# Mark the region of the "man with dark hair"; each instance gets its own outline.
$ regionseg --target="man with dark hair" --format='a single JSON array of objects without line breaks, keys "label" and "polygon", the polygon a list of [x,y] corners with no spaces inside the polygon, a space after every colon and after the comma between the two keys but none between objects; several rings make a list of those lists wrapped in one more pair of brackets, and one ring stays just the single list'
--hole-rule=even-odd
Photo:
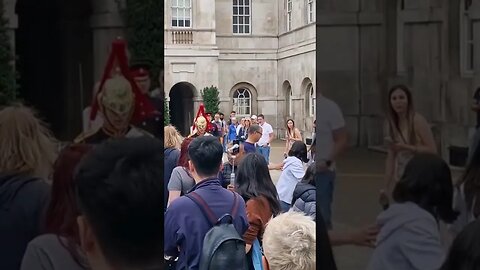
[{"label": "man with dark hair", "polygon": [[249,127],[248,131],[248,135],[247,139],[243,144],[244,151],[247,153],[254,153],[256,152],[256,148],[255,144],[259,141],[262,136],[263,133],[262,129],[263,128],[258,125],[253,125]]},{"label": "man with dark hair", "polygon": [[77,220],[81,245],[93,270],[130,269],[161,269],[163,263],[162,248],[163,237],[162,232],[163,207],[162,187],[163,167],[158,165],[163,163],[163,141],[147,137],[113,140],[100,145],[87,155],[80,165],[75,178],[80,214]]},{"label": "man with dark hair", "polygon": [[257,143],[257,150],[261,155],[265,157],[265,158],[268,164],[269,163],[269,159],[271,146],[270,145],[274,138],[274,134],[273,129],[271,125],[265,121],[265,118],[263,114],[259,114],[257,118],[258,122],[258,124],[262,129],[262,135],[260,139]]},{"label": "man with dark hair", "polygon": [[[231,214],[235,195],[238,202],[238,207],[236,213],[233,217],[233,223],[239,235],[243,235],[248,227],[244,200],[237,194],[223,188],[220,183],[218,175],[222,165],[223,148],[219,141],[213,136],[202,136],[193,140],[189,146],[188,153],[190,159],[189,164],[190,172],[196,183],[189,194],[194,193],[202,198],[218,219],[226,214]],[[208,218],[204,216],[202,211],[193,200],[185,196],[182,196],[173,201],[166,211],[164,229],[165,236],[164,249],[165,255],[171,257],[178,257],[177,269],[185,269],[198,270],[203,246],[203,239],[212,226],[209,222]]]},{"label": "man with dark hair", "polygon": [[232,110],[230,114],[229,120],[228,122],[228,126],[230,126],[232,122],[232,118],[235,118],[236,116],[236,111]]}]

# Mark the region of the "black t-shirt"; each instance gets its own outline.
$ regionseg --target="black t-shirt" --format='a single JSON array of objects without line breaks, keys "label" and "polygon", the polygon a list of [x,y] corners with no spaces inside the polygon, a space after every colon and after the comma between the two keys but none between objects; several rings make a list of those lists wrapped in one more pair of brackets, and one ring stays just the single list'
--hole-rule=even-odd
[{"label": "black t-shirt", "polygon": [[[476,103],[476,105],[480,105],[480,88],[478,89],[477,89],[474,95],[474,97],[473,97]],[[479,128],[480,126],[480,111],[478,112],[477,113],[477,123],[476,128]]]}]

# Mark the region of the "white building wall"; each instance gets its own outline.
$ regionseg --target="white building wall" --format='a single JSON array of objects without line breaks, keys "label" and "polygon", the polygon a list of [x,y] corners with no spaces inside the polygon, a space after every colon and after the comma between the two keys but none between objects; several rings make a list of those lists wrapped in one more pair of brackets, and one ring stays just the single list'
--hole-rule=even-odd
[{"label": "white building wall", "polygon": [[182,30],[192,31],[193,40],[192,44],[173,44],[170,1],[165,1],[165,34],[165,90],[167,98],[171,88],[177,83],[184,81],[190,83],[196,87],[195,111],[201,101],[199,90],[207,86],[216,85],[220,91],[220,109],[227,116],[233,107],[233,92],[240,87],[246,87],[252,92],[251,114],[263,114],[280,137],[284,137],[285,107],[285,94],[281,86],[286,79],[290,81],[294,92],[293,101],[293,109],[297,127],[306,132],[305,136],[309,136],[312,128],[313,118],[306,115],[305,101],[306,95],[300,87],[304,78],[309,78],[315,83],[315,24],[306,24],[306,0],[293,0],[293,30],[285,34],[284,16],[285,12],[283,0],[259,0],[251,1],[251,30],[249,34],[233,34],[233,0],[207,0],[212,5],[194,4],[192,28]]}]

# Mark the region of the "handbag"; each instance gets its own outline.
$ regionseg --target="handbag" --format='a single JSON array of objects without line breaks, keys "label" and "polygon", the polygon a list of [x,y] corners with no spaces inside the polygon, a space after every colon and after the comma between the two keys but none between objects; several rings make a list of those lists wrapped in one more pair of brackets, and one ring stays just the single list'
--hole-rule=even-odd
[{"label": "handbag", "polygon": [[253,266],[255,270],[263,270],[262,258],[263,256],[263,251],[259,241],[257,237],[253,242],[251,252]]}]

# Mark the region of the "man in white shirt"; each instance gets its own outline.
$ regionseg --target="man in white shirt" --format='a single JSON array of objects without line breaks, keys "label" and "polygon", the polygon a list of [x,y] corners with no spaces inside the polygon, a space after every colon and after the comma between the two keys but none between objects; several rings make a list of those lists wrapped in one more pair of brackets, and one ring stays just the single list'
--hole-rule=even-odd
[{"label": "man in white shirt", "polygon": [[333,199],[335,177],[336,177],[335,161],[339,155],[347,146],[348,137],[342,112],[336,103],[331,100],[326,98],[319,93],[320,96],[317,99],[317,119],[319,121],[316,125],[316,157],[317,171],[316,184],[318,195],[320,200],[319,204],[322,216],[328,229],[332,229],[331,215],[331,206]]},{"label": "man in white shirt", "polygon": [[261,128],[262,126],[262,136],[258,142],[257,143],[257,150],[261,155],[265,157],[265,158],[268,164],[269,163],[270,147],[270,143],[273,141],[274,137],[273,129],[271,125],[266,122],[265,122],[263,114],[259,114],[257,118],[258,123]]}]

